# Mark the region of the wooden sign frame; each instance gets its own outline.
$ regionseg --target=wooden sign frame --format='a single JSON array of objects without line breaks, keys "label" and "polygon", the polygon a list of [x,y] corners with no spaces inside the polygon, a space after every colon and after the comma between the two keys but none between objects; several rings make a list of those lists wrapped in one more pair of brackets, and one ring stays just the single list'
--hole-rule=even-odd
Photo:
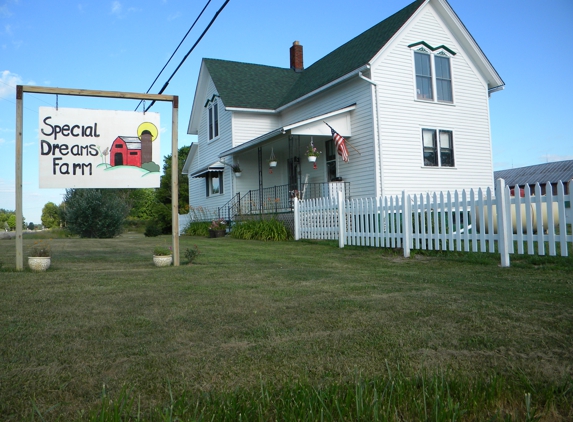
[{"label": "wooden sign frame", "polygon": [[178,121],[179,100],[178,96],[166,95],[123,92],[91,90],[17,85],[16,90],[16,163],[15,178],[16,184],[15,195],[16,217],[16,270],[23,271],[23,214],[22,210],[23,204],[22,196],[23,176],[23,101],[24,93],[46,94],[59,95],[143,100],[172,102],[172,176],[171,180],[172,200],[172,238],[173,266],[180,266],[179,248],[178,199]]}]

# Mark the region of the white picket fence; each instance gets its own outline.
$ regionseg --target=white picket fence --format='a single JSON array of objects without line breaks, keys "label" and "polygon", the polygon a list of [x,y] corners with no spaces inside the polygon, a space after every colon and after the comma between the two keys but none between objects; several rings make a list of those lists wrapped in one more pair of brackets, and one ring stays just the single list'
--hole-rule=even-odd
[{"label": "white picket fence", "polygon": [[352,245],[379,247],[403,248],[405,256],[410,256],[410,249],[444,250],[456,251],[500,253],[502,266],[509,266],[509,253],[568,256],[568,244],[573,243],[573,207],[573,181],[569,182],[569,193],[565,194],[563,182],[557,183],[557,195],[553,195],[551,183],[546,184],[546,195],[541,195],[541,186],[536,184],[532,196],[529,186],[525,187],[522,198],[518,188],[515,197],[502,179],[497,179],[495,195],[489,188],[485,190],[409,195],[403,192],[401,196],[345,200],[341,197],[295,201],[295,239],[339,240],[339,246]]}]

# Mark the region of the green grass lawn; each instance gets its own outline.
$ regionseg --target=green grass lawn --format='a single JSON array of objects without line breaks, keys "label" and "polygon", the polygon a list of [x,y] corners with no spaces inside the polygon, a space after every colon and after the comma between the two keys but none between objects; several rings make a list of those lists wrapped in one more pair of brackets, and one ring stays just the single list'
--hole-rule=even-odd
[{"label": "green grass lawn", "polygon": [[[170,237],[146,238],[139,234],[127,234],[115,239],[60,238],[52,240],[52,266],[46,273],[14,272],[15,240],[0,240],[0,407],[0,420],[507,420],[573,420],[573,258],[512,256],[512,268],[499,268],[499,254],[415,253],[405,260],[398,251],[355,247],[337,248],[336,242],[260,242],[221,238],[181,237],[181,251],[196,244],[202,253],[192,266],[157,268],[152,265],[153,246],[169,244]],[[25,250],[34,240],[24,238]]]}]

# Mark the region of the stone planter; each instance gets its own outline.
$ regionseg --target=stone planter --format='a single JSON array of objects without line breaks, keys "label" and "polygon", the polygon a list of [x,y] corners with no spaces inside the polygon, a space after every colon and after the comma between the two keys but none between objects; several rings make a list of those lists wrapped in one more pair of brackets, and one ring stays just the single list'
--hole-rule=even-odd
[{"label": "stone planter", "polygon": [[34,271],[45,271],[50,267],[51,263],[51,257],[28,257],[28,264],[30,269]]},{"label": "stone planter", "polygon": [[159,267],[170,266],[172,262],[172,255],[154,255],[153,258],[154,265]]},{"label": "stone planter", "polygon": [[226,233],[226,230],[217,230],[209,229],[209,238],[215,238],[224,237]]},{"label": "stone planter", "polygon": [[316,156],[308,156],[307,159],[308,157],[308,162],[316,162],[317,158]]}]

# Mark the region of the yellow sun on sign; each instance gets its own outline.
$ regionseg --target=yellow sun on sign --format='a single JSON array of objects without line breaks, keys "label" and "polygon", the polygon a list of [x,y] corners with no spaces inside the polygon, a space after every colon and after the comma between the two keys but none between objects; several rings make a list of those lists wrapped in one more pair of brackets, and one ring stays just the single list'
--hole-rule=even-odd
[{"label": "yellow sun on sign", "polygon": [[145,122],[140,124],[137,130],[137,134],[139,139],[141,139],[141,136],[143,132],[147,130],[151,133],[152,139],[150,140],[154,141],[157,138],[158,134],[158,130],[156,126],[152,123],[148,122]]}]

